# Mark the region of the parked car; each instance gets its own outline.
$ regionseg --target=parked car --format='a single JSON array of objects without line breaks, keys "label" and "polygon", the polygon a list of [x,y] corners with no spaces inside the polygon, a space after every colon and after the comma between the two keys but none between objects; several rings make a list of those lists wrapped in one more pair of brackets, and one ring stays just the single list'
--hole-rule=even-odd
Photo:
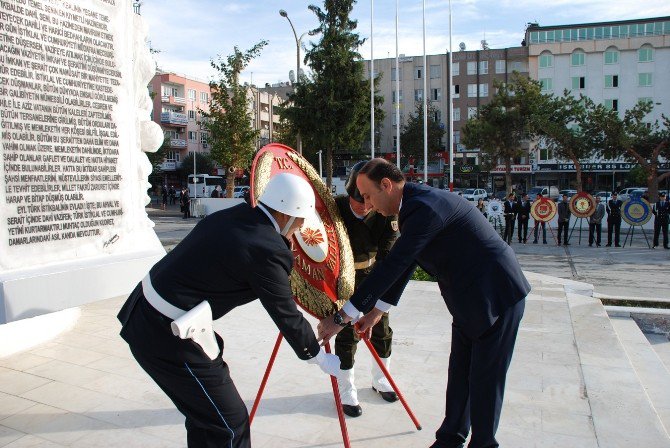
[{"label": "parked car", "polygon": [[464,190],[462,196],[466,199],[470,201],[476,201],[481,198],[482,199],[487,199],[488,196],[485,190],[480,188],[470,188]]},{"label": "parked car", "polygon": [[245,194],[250,188],[249,186],[235,186],[233,192],[233,198],[244,198]]},{"label": "parked car", "polygon": [[621,190],[618,194],[618,199],[622,201],[624,201],[628,199],[631,192],[635,190],[646,190],[646,188],[642,187],[629,187]]},{"label": "parked car", "polygon": [[[458,188],[454,187],[453,189],[453,193],[457,194],[462,196],[463,194],[463,190],[462,188]],[[449,187],[447,185],[445,188],[446,191],[449,191]]]},{"label": "parked car", "polygon": [[591,195],[595,198],[596,197],[600,197],[601,199],[601,203],[607,204],[611,198],[611,192],[607,191],[599,191]]},{"label": "parked car", "polygon": [[564,194],[567,195],[568,199],[568,200],[577,193],[577,191],[572,189],[563,189],[565,190],[560,190],[559,193],[557,201],[561,201]]},{"label": "parked car", "polygon": [[536,186],[531,188],[528,192],[529,198],[532,202],[536,200],[538,194],[542,194],[543,197],[556,200],[559,196],[559,191],[557,186]]}]

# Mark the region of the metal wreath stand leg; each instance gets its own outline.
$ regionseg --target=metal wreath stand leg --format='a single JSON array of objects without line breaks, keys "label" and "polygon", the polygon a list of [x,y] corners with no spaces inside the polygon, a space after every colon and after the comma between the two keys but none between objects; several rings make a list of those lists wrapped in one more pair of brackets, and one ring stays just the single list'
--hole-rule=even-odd
[{"label": "metal wreath stand leg", "polygon": [[[369,340],[365,335],[360,335],[382,371],[400,400],[418,431],[422,429],[419,422],[407,403],[403,395],[400,391]],[[280,332],[277,338],[267,367],[262,380],[249,417],[250,425],[251,425],[258,407],[283,338]],[[351,448],[339,392],[337,380],[334,376],[330,376],[331,384],[333,391],[338,418],[345,448]],[[330,342],[325,343],[325,352],[331,353]]]}]

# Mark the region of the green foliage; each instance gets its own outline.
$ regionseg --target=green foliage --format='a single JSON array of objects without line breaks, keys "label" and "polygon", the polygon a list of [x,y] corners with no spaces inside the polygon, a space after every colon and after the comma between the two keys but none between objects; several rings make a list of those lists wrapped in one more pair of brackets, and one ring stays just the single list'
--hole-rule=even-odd
[{"label": "green foliage", "polygon": [[169,147],[169,138],[165,138],[163,142],[156,152],[145,152],[152,166],[152,174],[158,175],[162,175],[163,171],[162,172],[161,166],[165,159],[168,147]]},{"label": "green foliage", "polygon": [[239,80],[240,74],[254,57],[258,56],[267,42],[263,40],[245,52],[240,51],[238,47],[234,46],[234,53],[224,58],[219,56],[217,61],[211,60],[211,66],[219,73],[219,81],[210,83],[212,91],[209,107],[209,112],[200,111],[204,118],[200,124],[208,131],[212,158],[221,165],[228,167],[227,184],[227,195],[231,198],[234,185],[234,171],[230,168],[249,168],[254,157],[259,131],[252,128],[252,113],[248,105],[248,86],[240,85]]},{"label": "green foliage", "polygon": [[629,171],[626,176],[629,185],[646,185],[647,181],[647,174],[641,166],[637,165]]},{"label": "green foliage", "polygon": [[[424,123],[423,112],[423,104],[418,102],[416,105],[415,113],[409,116],[407,122],[403,128],[400,137],[402,152],[405,157],[423,160],[424,147],[423,130]],[[442,150],[441,140],[446,132],[434,118],[437,109],[429,103],[428,108],[428,150],[429,156],[437,152]]]},{"label": "green foliage", "polygon": [[[215,163],[210,156],[204,153],[194,153],[197,154],[196,160],[196,166],[197,174],[212,174],[215,167]],[[181,167],[183,174],[185,180],[189,174],[193,174],[193,153],[190,153],[182,159],[182,167]]]},{"label": "green foliage", "polygon": [[523,152],[521,146],[522,142],[528,141],[535,136],[536,132],[532,119],[537,114],[546,106],[546,97],[541,94],[541,83],[526,78],[514,72],[510,83],[505,85],[499,82],[494,82],[494,86],[497,90],[491,102],[480,108],[478,117],[470,118],[461,129],[461,141],[467,148],[480,148],[485,159],[492,163],[500,159],[505,160],[507,190],[511,192],[511,164],[513,159],[520,156]]},{"label": "green foliage", "polygon": [[[306,52],[305,61],[312,70],[312,77],[301,76],[295,90],[279,113],[281,118],[287,121],[290,136],[299,131],[303,141],[303,154],[312,160],[316,151],[323,150],[325,155],[324,168],[328,184],[331,183],[333,167],[333,152],[359,149],[370,131],[370,81],[364,79],[364,67],[358,49],[364,42],[355,31],[358,22],[349,18],[354,0],[325,0],[323,10],[314,4],[308,7],[317,17],[319,25],[311,34],[320,34],[321,39]],[[381,122],[384,115],[382,109],[375,109],[375,118]],[[383,99],[377,95],[374,102],[379,107]]]},{"label": "green foliage", "polygon": [[411,279],[413,280],[424,281],[430,281],[434,282],[437,281],[436,278],[430,275],[420,267],[417,267]]}]

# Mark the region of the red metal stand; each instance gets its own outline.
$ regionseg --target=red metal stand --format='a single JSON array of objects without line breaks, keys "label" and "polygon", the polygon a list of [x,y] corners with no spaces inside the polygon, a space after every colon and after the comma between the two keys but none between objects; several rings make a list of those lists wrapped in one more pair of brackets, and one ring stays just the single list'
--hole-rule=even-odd
[{"label": "red metal stand", "polygon": [[282,334],[279,332],[274,348],[264,375],[251,411],[249,420],[251,425],[262,395],[264,391],[270,372],[272,368],[278,352],[279,347],[283,338]]}]

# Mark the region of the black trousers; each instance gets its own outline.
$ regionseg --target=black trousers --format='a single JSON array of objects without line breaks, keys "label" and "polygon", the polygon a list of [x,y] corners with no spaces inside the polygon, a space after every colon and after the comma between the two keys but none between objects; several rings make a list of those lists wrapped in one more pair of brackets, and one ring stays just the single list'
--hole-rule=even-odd
[{"label": "black trousers", "polygon": [[542,229],[543,244],[547,242],[546,237],[546,222],[542,221],[535,221],[534,228],[534,242],[538,242],[538,233],[540,226]]},{"label": "black trousers", "polygon": [[663,235],[663,247],[668,248],[668,222],[663,223],[659,223],[657,218],[654,223],[654,230],[653,245],[654,247],[659,245],[659,237],[661,230]]},{"label": "black trousers", "polygon": [[508,244],[512,242],[511,241],[513,237],[514,232],[515,222],[516,221],[514,215],[510,216],[506,216],[505,219],[505,237],[504,239]]},{"label": "black trousers", "polygon": [[528,219],[519,219],[518,222],[518,238],[519,242],[526,242],[527,238],[528,230]]},{"label": "black trousers", "polygon": [[611,247],[612,241],[612,234],[614,230],[614,242],[616,246],[619,246],[620,236],[621,218],[612,220],[608,219],[607,223],[608,225],[608,238],[607,245]]},{"label": "black trousers", "polygon": [[602,224],[600,222],[598,223],[590,223],[589,226],[589,245],[591,245],[595,242],[598,245],[602,244],[601,243]]},{"label": "black trousers", "polygon": [[525,298],[501,315],[494,325],[481,336],[475,339],[467,336],[458,325],[452,323],[452,336],[446,397],[446,408],[445,419],[436,433],[436,441],[430,448],[458,448],[462,446],[472,427],[472,436],[468,448],[492,448],[500,446],[495,438],[501,412],[507,371],[511,361],[519,325],[523,315],[525,304]]},{"label": "black trousers", "polygon": [[[335,353],[340,359],[341,364],[340,367],[343,370],[350,370],[354,365],[354,358],[360,338],[353,327],[346,327],[337,334],[335,342]],[[389,325],[389,317],[388,313],[384,313],[378,323],[373,327],[370,341],[380,358],[387,358],[391,356],[393,331]]]},{"label": "black trousers", "polygon": [[563,241],[566,245],[568,242],[568,237],[569,221],[560,221],[560,219],[558,223],[557,236],[558,243],[560,246],[561,242],[561,232],[563,232],[563,237],[564,235]]},{"label": "black trousers", "polygon": [[248,411],[230,376],[227,364],[220,358],[210,363],[208,358],[202,363],[186,363],[180,364],[173,361],[144,355],[133,350],[131,345],[131,352],[139,364],[168,396],[179,410],[186,418],[187,442],[189,448],[251,448]]}]

